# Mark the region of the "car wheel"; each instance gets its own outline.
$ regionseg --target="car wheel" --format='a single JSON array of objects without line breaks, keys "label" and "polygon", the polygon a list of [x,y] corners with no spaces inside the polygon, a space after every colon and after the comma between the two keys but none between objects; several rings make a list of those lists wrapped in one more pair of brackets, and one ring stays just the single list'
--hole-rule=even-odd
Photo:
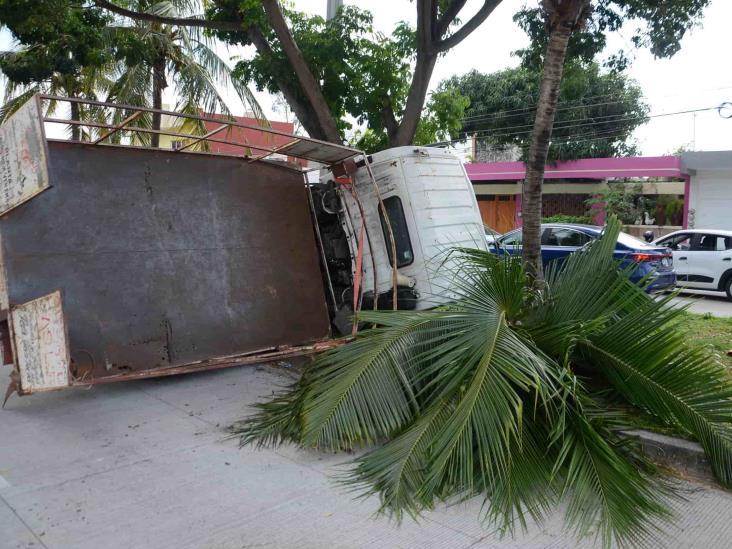
[{"label": "car wheel", "polygon": [[732,300],[732,275],[729,275],[724,285],[727,297],[730,300]]}]

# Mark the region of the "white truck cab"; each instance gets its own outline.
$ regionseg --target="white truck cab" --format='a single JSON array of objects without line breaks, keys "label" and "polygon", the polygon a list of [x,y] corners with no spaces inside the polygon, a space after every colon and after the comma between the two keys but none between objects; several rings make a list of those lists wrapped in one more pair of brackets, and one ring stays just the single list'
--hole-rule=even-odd
[{"label": "white truck cab", "polygon": [[[373,154],[357,163],[357,169],[346,184],[334,183],[337,179],[329,171],[321,175],[321,183],[334,185],[341,200],[338,217],[349,247],[351,281],[357,280],[357,265],[361,264],[360,287],[363,297],[363,308],[371,308],[375,290],[380,308],[392,308],[393,269],[391,240],[388,233],[390,224],[396,249],[398,304],[399,309],[427,309],[450,300],[451,267],[455,264],[446,256],[450,249],[457,247],[487,249],[483,226],[474,191],[462,163],[457,157],[442,149],[413,146],[403,146]],[[388,216],[389,224],[385,222],[380,207],[382,200]]]}]

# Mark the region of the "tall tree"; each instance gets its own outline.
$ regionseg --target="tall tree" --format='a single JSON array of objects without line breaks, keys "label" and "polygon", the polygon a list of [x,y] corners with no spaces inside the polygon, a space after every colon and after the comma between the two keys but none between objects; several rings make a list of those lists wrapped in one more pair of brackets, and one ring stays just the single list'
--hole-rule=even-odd
[{"label": "tall tree", "polygon": [[[306,131],[313,137],[335,142],[343,141],[340,112],[332,103],[333,96],[324,91],[326,83],[323,72],[342,58],[332,57],[319,64],[313,56],[312,44],[321,38],[300,31],[312,27],[312,22],[306,24],[302,15],[285,8],[275,0],[211,0],[205,17],[176,17],[135,10],[107,0],[94,0],[95,4],[112,12],[139,20],[215,30],[218,36],[232,43],[254,46],[263,63],[258,70],[265,71],[270,64],[269,72],[261,72],[264,78],[283,94]],[[425,102],[428,86],[438,57],[464,40],[490,15],[501,0],[484,0],[478,10],[461,23],[459,17],[467,0],[415,0],[417,19],[416,29],[396,38],[389,48],[409,47],[408,51],[415,63],[403,98],[386,93],[374,94],[380,104],[378,116],[392,146],[408,144],[414,139]],[[396,63],[387,55],[378,69],[384,74],[403,70],[401,55]],[[341,75],[341,84],[350,84],[345,75]],[[339,36],[347,43],[351,33]],[[304,41],[307,37],[313,38],[314,42]]]},{"label": "tall tree", "polygon": [[536,111],[529,149],[526,159],[526,173],[523,190],[522,212],[523,226],[523,257],[530,279],[541,282],[543,278],[540,237],[541,233],[542,199],[542,189],[544,174],[557,106],[565,58],[570,37],[574,31],[583,25],[590,14],[590,0],[543,0],[544,16],[549,36],[543,68]]},{"label": "tall tree", "polygon": [[[540,229],[543,177],[551,140],[565,60],[568,54],[573,58],[591,59],[605,48],[607,32],[618,30],[626,21],[635,20],[642,23],[631,39],[635,47],[648,46],[656,57],[670,57],[679,50],[681,39],[687,30],[696,23],[710,0],[682,0],[658,2],[643,0],[601,0],[594,3],[589,0],[542,0],[540,8],[524,9],[514,17],[532,38],[530,47],[520,52],[526,64],[536,63],[543,51],[542,75],[530,147],[527,157],[523,195],[523,256],[529,273],[534,281],[540,282],[543,276],[540,249]],[[613,55],[608,62],[611,66],[621,67],[627,64],[624,55]]]},{"label": "tall tree", "polygon": [[[4,104],[0,112],[0,122],[10,115],[35,93],[44,92],[68,96],[95,99],[98,91],[107,89],[110,84],[107,73],[114,59],[104,40],[104,30],[110,19],[101,9],[69,9],[67,0],[45,0],[33,2],[26,0],[0,0],[0,25],[7,27],[20,47],[12,51],[0,52],[0,70],[7,80]],[[71,103],[71,119],[79,120],[82,114],[83,106]],[[80,126],[72,125],[71,130],[72,139],[80,139],[85,135]]]},{"label": "tall tree", "polygon": [[[219,89],[231,88],[262,122],[266,119],[250,90],[233,73],[225,61],[216,54],[212,37],[199,28],[166,24],[155,20],[130,20],[81,0],[0,0],[0,23],[7,25],[20,45],[18,50],[0,54],[0,68],[9,81],[5,106],[0,114],[6,116],[33,93],[43,91],[70,97],[105,98],[121,103],[161,109],[164,89],[170,84],[175,85],[180,101],[176,108],[186,113],[219,112],[229,114],[230,110]],[[197,0],[129,0],[125,4],[153,17],[181,17],[203,9],[203,4]],[[72,119],[86,118],[91,114],[100,121],[120,122],[128,114],[118,109],[111,112],[94,107],[94,113],[82,113],[87,107],[71,102]],[[160,131],[161,114],[142,116],[136,123]],[[79,139],[89,135],[79,126],[72,126],[72,138]],[[159,134],[151,133],[150,143],[154,146],[159,144]],[[186,129],[204,131],[201,125]]]},{"label": "tall tree", "polygon": [[[598,63],[573,60],[566,67],[559,94],[559,100],[548,160],[568,160],[582,158],[623,156],[637,154],[637,149],[632,140],[633,131],[647,121],[649,107],[644,101],[641,87],[622,72],[602,69]],[[458,140],[473,135],[481,148],[516,146],[525,156],[529,146],[542,70],[529,66],[522,66],[485,74],[473,70],[461,76],[455,76],[440,83],[439,90],[455,90],[469,99],[470,103],[458,128],[451,137]]]},{"label": "tall tree", "polygon": [[[110,42],[116,46],[117,56],[120,60],[117,80],[110,91],[109,100],[161,110],[164,90],[172,83],[180,99],[176,108],[182,112],[193,114],[220,112],[230,115],[230,108],[218,88],[233,90],[244,105],[248,105],[260,120],[266,119],[250,90],[233,72],[227,64],[215,51],[214,39],[199,28],[168,24],[157,21],[133,20],[132,24],[128,24],[128,19],[118,17],[107,30]],[[127,4],[145,13],[169,17],[182,17],[203,8],[203,4],[195,0],[135,0]],[[161,114],[156,112],[147,120],[142,120],[154,130],[161,130]],[[150,144],[154,147],[159,146],[159,134],[151,133]],[[126,114],[117,109],[114,122],[119,122]]]}]

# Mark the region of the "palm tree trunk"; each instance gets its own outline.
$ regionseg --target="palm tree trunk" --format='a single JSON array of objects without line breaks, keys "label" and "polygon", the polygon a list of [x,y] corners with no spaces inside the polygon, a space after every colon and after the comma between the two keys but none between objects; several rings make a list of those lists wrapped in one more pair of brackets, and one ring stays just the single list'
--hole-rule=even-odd
[{"label": "palm tree trunk", "polygon": [[[167,87],[167,83],[165,73],[165,58],[158,58],[153,65],[153,104],[153,108],[159,111],[162,107],[162,96],[163,90]],[[161,116],[160,112],[154,112],[152,118],[152,130],[161,130]],[[159,134],[151,134],[151,146],[155,148],[159,147]]]},{"label": "palm tree trunk", "polygon": [[541,253],[541,242],[542,190],[545,168],[558,100],[568,42],[577,20],[570,22],[558,22],[551,31],[545,57],[539,96],[529,152],[526,165],[526,176],[523,187],[522,215],[523,219],[523,259],[529,275],[533,282],[542,282],[543,276]]},{"label": "palm tree trunk", "polygon": [[[80,112],[79,103],[72,102],[70,103],[71,117],[71,121],[76,121],[80,120]],[[71,125],[71,136],[73,141],[80,141],[81,137],[81,126],[77,125]],[[69,95],[69,97],[74,97],[73,95]]]}]

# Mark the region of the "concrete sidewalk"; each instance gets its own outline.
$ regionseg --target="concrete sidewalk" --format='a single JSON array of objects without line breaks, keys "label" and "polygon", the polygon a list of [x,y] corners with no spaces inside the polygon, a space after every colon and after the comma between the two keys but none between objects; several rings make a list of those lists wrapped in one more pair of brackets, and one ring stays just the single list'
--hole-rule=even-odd
[{"label": "concrete sidewalk", "polygon": [[[348,457],[305,452],[289,447],[273,450],[238,449],[237,442],[226,437],[225,428],[248,413],[248,405],[290,380],[271,370],[246,367],[192,375],[13,398],[0,414],[0,548],[122,548],[365,547],[522,547],[526,548],[593,547],[591,539],[578,545],[562,531],[561,514],[513,539],[501,537],[478,522],[480,501],[436,510],[417,523],[407,519],[400,528],[382,518],[373,519],[377,500],[357,501],[333,483],[332,474]],[[680,505],[677,526],[669,532],[668,547],[729,548],[732,537],[732,494],[699,485],[684,484],[688,501]]]}]

